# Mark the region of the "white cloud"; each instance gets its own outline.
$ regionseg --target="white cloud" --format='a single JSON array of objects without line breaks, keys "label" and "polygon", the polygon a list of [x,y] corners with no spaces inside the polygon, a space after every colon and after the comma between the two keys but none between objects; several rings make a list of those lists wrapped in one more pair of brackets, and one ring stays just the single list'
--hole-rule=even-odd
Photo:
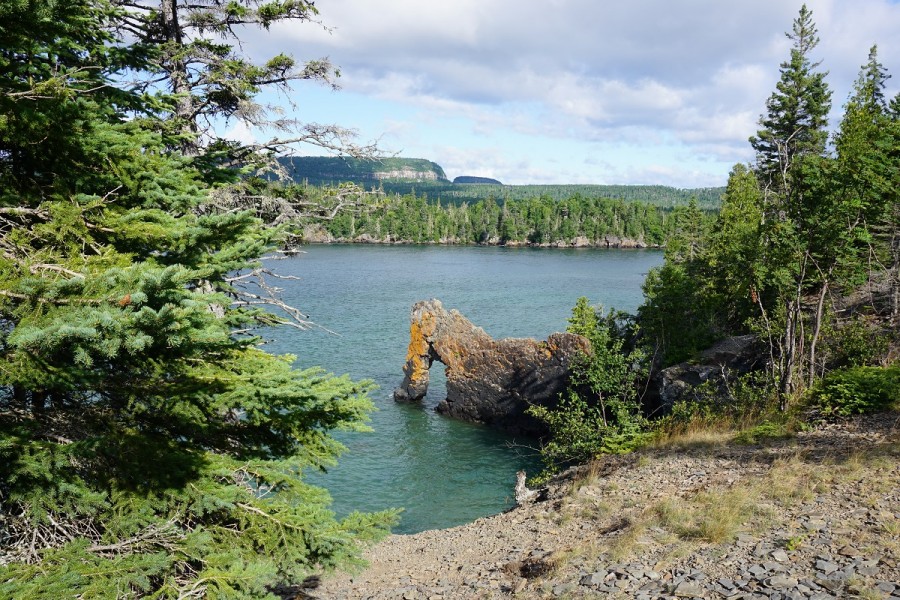
[{"label": "white cloud", "polygon": [[[749,160],[748,140],[777,80],[779,64],[787,59],[790,42],[784,37],[801,5],[780,0],[686,0],[676,3],[644,0],[616,3],[591,0],[558,0],[542,3],[513,0],[457,0],[453,2],[422,2],[418,0],[382,0],[375,2],[332,0],[318,7],[330,33],[310,24],[277,26],[266,36],[253,36],[251,45],[262,54],[285,51],[306,59],[326,55],[342,68],[345,91],[395,105],[404,141],[423,149],[439,147],[432,129],[443,120],[456,119],[470,135],[507,153],[499,138],[510,135],[531,136],[537,139],[589,143],[593,141],[645,144],[649,153],[666,144],[679,147],[694,165],[709,161],[709,175],[724,179],[728,169],[719,163]],[[822,41],[815,54],[827,71],[837,114],[873,42],[878,42],[882,62],[890,69],[900,70],[900,5],[886,0],[808,0]],[[671,165],[645,174],[675,179],[704,179],[700,174],[679,176]],[[511,168],[500,156],[484,157],[482,165],[493,164],[499,173]],[[454,158],[449,154],[429,157],[447,166]],[[552,176],[542,170],[524,170],[536,177]],[[899,76],[889,91],[900,89]]]},{"label": "white cloud", "polygon": [[236,141],[248,145],[258,143],[259,141],[254,133],[248,125],[242,120],[239,119],[234,122],[235,123],[222,134],[225,139]]}]

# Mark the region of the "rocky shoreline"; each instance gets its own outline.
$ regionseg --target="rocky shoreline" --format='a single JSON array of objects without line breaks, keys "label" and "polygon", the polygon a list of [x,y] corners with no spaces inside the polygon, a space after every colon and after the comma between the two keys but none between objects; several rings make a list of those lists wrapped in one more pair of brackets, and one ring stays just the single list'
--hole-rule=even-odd
[{"label": "rocky shoreline", "polygon": [[357,574],[328,577],[312,595],[316,598],[422,599],[519,598],[633,598],[643,600],[690,598],[742,600],[823,600],[849,598],[900,600],[900,414],[890,413],[823,425],[784,440],[742,445],[727,437],[692,438],[571,470],[549,483],[542,500],[459,527],[391,537],[366,551],[369,568]]},{"label": "rocky shoreline", "polygon": [[478,243],[467,242],[454,238],[445,238],[440,240],[420,242],[393,237],[379,238],[366,233],[351,238],[335,237],[325,230],[318,228],[306,228],[303,233],[303,243],[314,244],[406,245],[451,246],[455,245],[474,246],[520,247],[543,248],[591,248],[624,249],[663,249],[663,245],[646,243],[643,239],[635,239],[611,235],[607,235],[599,239],[590,239],[586,237],[580,236],[570,240],[556,240],[551,242],[535,243],[526,241],[508,240],[504,241],[499,238],[491,238]]}]

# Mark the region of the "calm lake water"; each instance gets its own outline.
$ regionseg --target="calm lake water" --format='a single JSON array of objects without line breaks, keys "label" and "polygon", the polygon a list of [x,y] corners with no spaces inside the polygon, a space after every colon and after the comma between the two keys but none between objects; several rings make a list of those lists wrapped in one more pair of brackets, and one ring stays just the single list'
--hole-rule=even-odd
[{"label": "calm lake water", "polygon": [[306,312],[316,323],[338,335],[318,329],[302,332],[287,328],[276,330],[267,350],[298,355],[298,366],[321,366],[333,373],[374,380],[380,387],[371,395],[378,409],[372,416],[373,433],[340,433],[337,437],[350,449],[326,475],[307,475],[308,481],[328,488],[334,499],[333,509],[340,514],[403,507],[402,521],[395,532],[406,533],[458,525],[511,507],[516,471],[524,467],[531,475],[540,467],[527,439],[513,439],[479,426],[457,422],[436,414],[432,409],[445,395],[443,366],[436,362],[432,368],[429,392],[422,407],[395,404],[391,392],[401,382],[408,337],[410,307],[419,300],[438,297],[448,309],[455,308],[494,337],[532,337],[543,339],[552,332],[562,331],[578,296],[586,296],[593,302],[633,312],[642,300],[640,287],[649,269],[662,263],[662,251],[650,250],[549,249],[468,247],[314,245],[296,257],[269,263],[279,274],[301,277],[300,281],[281,281],[284,300]]}]

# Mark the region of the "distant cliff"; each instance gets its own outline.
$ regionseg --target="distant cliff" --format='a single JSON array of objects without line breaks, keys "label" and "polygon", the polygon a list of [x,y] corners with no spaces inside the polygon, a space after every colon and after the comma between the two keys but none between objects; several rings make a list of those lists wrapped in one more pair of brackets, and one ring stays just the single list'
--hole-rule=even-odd
[{"label": "distant cliff", "polygon": [[377,187],[391,195],[412,195],[439,200],[443,203],[459,205],[493,198],[498,201],[517,200],[543,200],[565,201],[575,197],[612,199],[647,204],[663,209],[685,206],[693,199],[702,210],[718,210],[725,187],[682,189],[659,185],[606,185],[594,184],[506,185],[495,179],[473,176],[458,176],[451,182],[440,165],[427,159],[393,157],[369,160],[337,157],[282,157],[278,160],[295,183],[316,186],[353,182],[367,189]]},{"label": "distant cliff", "polygon": [[404,158],[360,159],[337,157],[283,157],[278,160],[295,181],[306,181],[311,184],[329,184],[350,181],[362,184],[385,182],[449,182],[441,166],[427,159]]}]

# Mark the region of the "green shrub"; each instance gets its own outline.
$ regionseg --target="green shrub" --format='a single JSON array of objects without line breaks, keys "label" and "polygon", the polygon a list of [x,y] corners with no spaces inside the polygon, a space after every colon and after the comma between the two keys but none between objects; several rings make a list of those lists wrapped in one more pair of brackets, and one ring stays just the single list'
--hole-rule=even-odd
[{"label": "green shrub", "polygon": [[582,396],[570,391],[567,397],[561,399],[559,405],[552,409],[542,406],[533,406],[528,409],[530,414],[544,421],[550,431],[550,437],[540,450],[548,470],[555,472],[565,465],[587,462],[601,454],[620,454],[630,452],[641,446],[647,437],[643,419],[634,411],[621,410],[604,418],[603,412],[598,406],[589,404]]},{"label": "green shrub", "polygon": [[585,462],[601,454],[630,452],[642,444],[648,437],[646,422],[641,413],[635,390],[636,366],[641,364],[643,356],[639,351],[625,352],[624,347],[625,339],[629,335],[630,325],[622,314],[613,312],[606,315],[588,304],[587,298],[581,297],[573,309],[568,331],[585,336],[591,343],[591,353],[577,356],[573,362],[569,388],[556,407],[531,406],[527,413],[544,422],[550,433],[541,450],[546,468],[542,476],[547,476],[570,464]]},{"label": "green shrub", "polygon": [[861,366],[843,370],[833,371],[826,376],[815,393],[815,400],[828,413],[843,416],[873,412],[892,409],[896,410],[900,409],[900,364],[895,364],[888,367],[873,367]]},{"label": "green shrub", "polygon": [[889,335],[859,319],[855,319],[849,323],[835,330],[829,338],[825,350],[831,355],[830,362],[834,367],[853,367],[877,365],[880,360],[887,354],[889,346]]},{"label": "green shrub", "polygon": [[659,436],[675,435],[698,429],[726,430],[745,427],[749,424],[754,424],[773,412],[776,401],[773,387],[764,372],[752,372],[741,376],[707,381],[693,389],[674,405],[668,414],[654,421],[654,428]]},{"label": "green shrub", "polygon": [[793,436],[793,432],[790,426],[791,424],[786,420],[779,421],[765,420],[757,425],[742,431],[734,438],[736,442],[744,444],[755,444],[765,440],[773,440],[789,438]]}]

